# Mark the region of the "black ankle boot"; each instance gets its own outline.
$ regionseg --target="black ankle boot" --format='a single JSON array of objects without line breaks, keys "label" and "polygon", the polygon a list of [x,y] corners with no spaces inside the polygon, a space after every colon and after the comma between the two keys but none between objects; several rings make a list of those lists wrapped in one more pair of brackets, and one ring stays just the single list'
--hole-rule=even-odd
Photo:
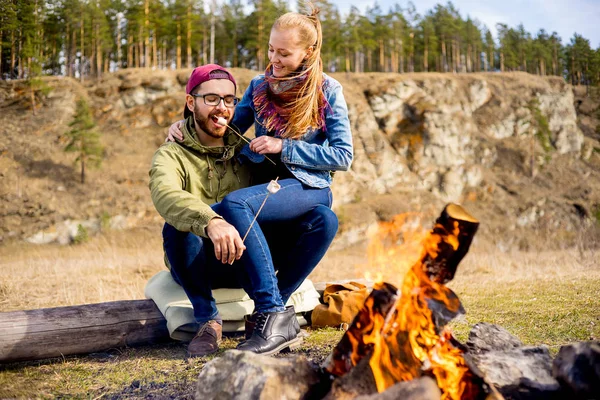
[{"label": "black ankle boot", "polygon": [[260,313],[253,314],[255,322],[255,325],[251,337],[237,346],[237,350],[249,351],[260,354],[267,355],[275,354],[286,348],[294,349],[298,347],[302,341],[298,336],[300,329],[295,313],[294,306],[289,306],[284,312]]}]

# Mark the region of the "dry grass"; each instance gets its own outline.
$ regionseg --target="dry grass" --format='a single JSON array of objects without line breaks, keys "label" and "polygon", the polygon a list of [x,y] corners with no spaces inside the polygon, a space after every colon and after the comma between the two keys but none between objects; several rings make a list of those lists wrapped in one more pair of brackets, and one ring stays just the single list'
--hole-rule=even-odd
[{"label": "dry grass", "polygon": [[164,268],[159,226],[152,228],[110,232],[106,235],[96,237],[81,245],[65,246],[54,245],[40,246],[21,243],[0,247],[0,311],[28,309],[143,298],[143,289],[148,279],[157,272]]}]

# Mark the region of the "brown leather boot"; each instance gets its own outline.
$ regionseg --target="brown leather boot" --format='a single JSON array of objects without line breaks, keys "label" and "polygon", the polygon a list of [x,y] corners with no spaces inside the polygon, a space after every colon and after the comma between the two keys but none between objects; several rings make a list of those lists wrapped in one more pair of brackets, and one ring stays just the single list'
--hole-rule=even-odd
[{"label": "brown leather boot", "polygon": [[214,320],[210,320],[202,325],[194,338],[189,344],[187,350],[189,357],[200,357],[215,353],[218,349],[218,347],[222,340],[222,325]]}]

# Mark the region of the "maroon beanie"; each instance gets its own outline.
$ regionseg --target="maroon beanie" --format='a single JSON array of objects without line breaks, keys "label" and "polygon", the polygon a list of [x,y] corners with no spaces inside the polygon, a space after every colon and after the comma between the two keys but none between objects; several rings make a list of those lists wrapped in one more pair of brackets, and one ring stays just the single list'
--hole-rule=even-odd
[{"label": "maroon beanie", "polygon": [[[207,81],[214,79],[226,79],[233,82],[235,92],[237,88],[236,82],[233,76],[224,68],[216,64],[208,64],[195,68],[192,72],[186,86],[186,94],[190,94],[197,86]],[[184,119],[186,119],[193,114],[189,109],[186,104],[184,110]]]}]

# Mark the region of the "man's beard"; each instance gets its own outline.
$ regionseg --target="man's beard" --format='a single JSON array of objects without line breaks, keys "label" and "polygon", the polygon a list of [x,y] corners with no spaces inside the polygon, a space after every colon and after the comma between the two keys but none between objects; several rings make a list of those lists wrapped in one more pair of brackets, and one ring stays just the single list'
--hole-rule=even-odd
[{"label": "man's beard", "polygon": [[229,116],[218,115],[221,113],[212,113],[206,118],[202,116],[199,112],[194,112],[194,118],[198,128],[200,128],[203,132],[212,137],[217,139],[221,138],[225,135],[226,129],[220,129],[217,131],[214,130],[212,122],[212,115],[222,116],[229,122]]}]

